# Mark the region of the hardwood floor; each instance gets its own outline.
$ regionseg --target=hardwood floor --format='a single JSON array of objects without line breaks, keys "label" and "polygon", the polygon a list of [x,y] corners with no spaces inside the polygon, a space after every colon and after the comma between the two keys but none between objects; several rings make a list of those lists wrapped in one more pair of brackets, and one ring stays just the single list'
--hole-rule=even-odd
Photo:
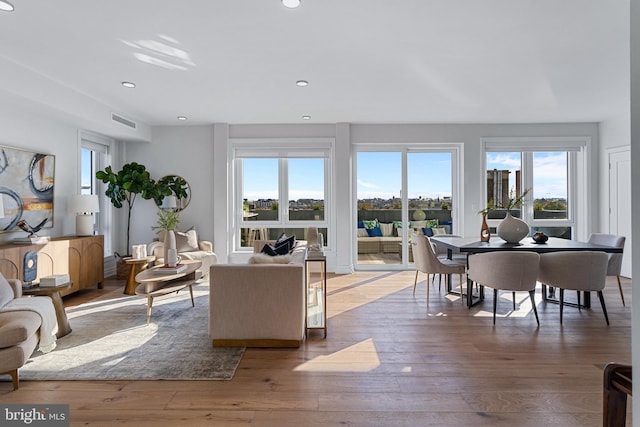
[{"label": "hardwood floor", "polygon": [[[248,349],[232,381],[21,381],[19,391],[11,392],[11,382],[0,382],[0,403],[71,404],[71,425],[195,426],[200,425],[240,426],[309,426],[324,425],[391,426],[596,426],[601,425],[603,385],[602,368],[609,361],[631,363],[631,281],[623,280],[627,306],[623,308],[615,279],[609,280],[604,294],[611,324],[608,328],[596,297],[591,310],[565,307],[564,326],[559,325],[559,305],[542,302],[539,290],[536,298],[541,324],[537,329],[527,293],[517,293],[518,309],[512,312],[511,293],[500,293],[496,326],[492,325],[492,291],[486,292],[485,302],[468,310],[457,296],[438,291],[438,284],[431,285],[430,302],[426,304],[425,277],[421,273],[415,298],[412,294],[414,272],[360,272],[350,275],[328,277],[328,337],[314,331],[300,349]],[[111,280],[103,290],[84,291],[65,299],[65,306],[77,305],[125,283]],[[194,327],[207,328],[206,319]]]}]

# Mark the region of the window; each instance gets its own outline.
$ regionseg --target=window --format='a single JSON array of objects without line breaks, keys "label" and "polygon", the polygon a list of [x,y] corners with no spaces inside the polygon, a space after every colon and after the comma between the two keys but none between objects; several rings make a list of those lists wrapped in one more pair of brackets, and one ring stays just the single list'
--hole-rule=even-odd
[{"label": "window", "polygon": [[306,239],[305,231],[307,227],[314,226],[324,235],[325,246],[330,246],[327,198],[329,187],[331,144],[319,143],[319,147],[315,148],[284,144],[278,148],[279,143],[274,140],[272,148],[258,148],[250,143],[236,142],[234,152],[235,186],[235,223],[239,225],[235,233],[235,250],[248,251],[256,240],[275,240],[283,233],[296,236],[300,241]]},{"label": "window", "polygon": [[106,168],[110,163],[110,149],[114,143],[112,140],[84,132],[81,136],[80,163],[80,189],[79,194],[95,194],[99,195],[100,207],[100,212],[93,214],[95,230],[99,234],[104,235],[104,244],[105,254],[112,254],[111,227],[110,202],[104,195],[105,187],[103,183],[95,178],[96,171]]},{"label": "window", "polygon": [[[544,139],[537,142],[509,141],[505,139],[500,142],[494,141],[486,142],[486,201],[492,200],[496,207],[504,206],[507,198],[518,197],[526,192],[524,207],[509,210],[513,215],[520,217],[529,224],[532,233],[542,231],[551,236],[570,239],[575,236],[579,220],[575,214],[578,203],[577,191],[578,181],[579,164],[584,161],[584,152],[586,148],[586,141]],[[506,214],[506,210],[498,208],[489,214],[489,225],[495,227]]]}]

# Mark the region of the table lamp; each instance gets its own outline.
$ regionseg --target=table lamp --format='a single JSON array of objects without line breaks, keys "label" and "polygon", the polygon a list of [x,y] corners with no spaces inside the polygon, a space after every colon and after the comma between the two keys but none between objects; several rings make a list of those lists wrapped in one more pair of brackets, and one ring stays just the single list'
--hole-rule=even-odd
[{"label": "table lamp", "polygon": [[166,196],[165,195],[160,206],[160,209],[167,211],[175,211],[177,208],[177,200],[176,196],[170,195]]},{"label": "table lamp", "polygon": [[94,234],[94,223],[92,213],[99,212],[99,200],[97,195],[76,195],[71,197],[69,205],[69,211],[76,214],[76,235],[81,236],[89,236]]}]

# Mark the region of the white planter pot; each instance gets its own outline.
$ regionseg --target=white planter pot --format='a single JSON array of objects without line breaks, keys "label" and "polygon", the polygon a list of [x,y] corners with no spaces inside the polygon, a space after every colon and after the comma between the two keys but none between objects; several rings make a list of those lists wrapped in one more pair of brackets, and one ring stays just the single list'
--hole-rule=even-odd
[{"label": "white planter pot", "polygon": [[497,232],[498,236],[507,242],[514,244],[518,243],[529,234],[530,230],[529,226],[523,220],[513,217],[508,211],[505,218],[497,227]]}]

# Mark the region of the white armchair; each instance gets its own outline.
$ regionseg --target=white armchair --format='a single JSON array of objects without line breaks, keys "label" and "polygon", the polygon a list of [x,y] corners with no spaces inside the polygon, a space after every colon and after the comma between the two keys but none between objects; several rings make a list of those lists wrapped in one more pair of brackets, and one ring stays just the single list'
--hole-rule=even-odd
[{"label": "white armchair", "polygon": [[[186,232],[175,232],[176,240],[176,247],[179,255],[184,259],[196,260],[202,262],[202,266],[197,270],[202,278],[208,278],[211,265],[216,264],[218,260],[216,255],[213,250],[213,246],[212,242],[203,240],[198,240],[196,230],[190,230]],[[162,232],[159,239],[148,244],[147,253],[156,257],[155,264],[164,264],[164,237]]]}]

